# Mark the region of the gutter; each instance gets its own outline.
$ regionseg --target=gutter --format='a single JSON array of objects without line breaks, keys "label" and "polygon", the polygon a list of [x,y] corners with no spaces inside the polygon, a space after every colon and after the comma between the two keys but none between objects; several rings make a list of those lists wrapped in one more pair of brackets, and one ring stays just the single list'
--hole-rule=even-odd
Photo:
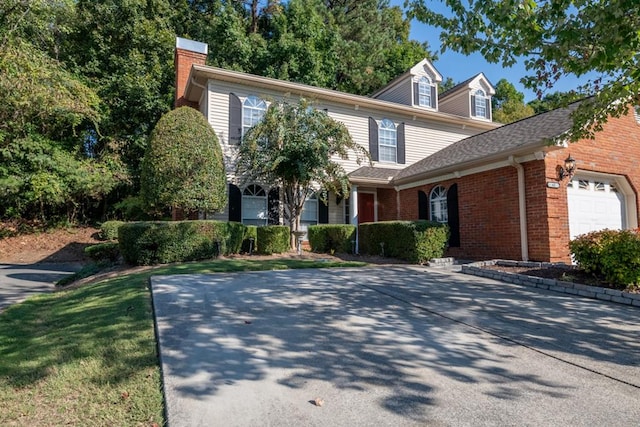
[{"label": "gutter", "polygon": [[526,207],[525,182],[524,167],[516,160],[514,156],[509,156],[508,160],[511,166],[517,169],[518,185],[518,194],[519,208],[520,228],[522,260],[527,261],[529,260],[528,247],[528,237],[527,228]]}]

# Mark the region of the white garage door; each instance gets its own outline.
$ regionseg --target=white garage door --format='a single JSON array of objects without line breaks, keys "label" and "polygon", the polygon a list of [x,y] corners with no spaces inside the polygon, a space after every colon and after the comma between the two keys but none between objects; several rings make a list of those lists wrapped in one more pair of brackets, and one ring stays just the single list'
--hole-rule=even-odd
[{"label": "white garage door", "polygon": [[616,188],[614,183],[602,180],[577,177],[570,184],[567,189],[570,233],[571,239],[581,234],[604,229],[624,229],[626,224],[625,216],[624,197]]}]

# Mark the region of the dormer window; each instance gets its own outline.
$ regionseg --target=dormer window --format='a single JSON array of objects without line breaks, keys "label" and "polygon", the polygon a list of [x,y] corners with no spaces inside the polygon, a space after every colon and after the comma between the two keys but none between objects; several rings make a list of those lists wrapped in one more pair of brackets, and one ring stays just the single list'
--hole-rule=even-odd
[{"label": "dormer window", "polygon": [[484,91],[480,89],[475,92],[473,105],[474,111],[474,116],[484,118],[488,118],[487,103],[487,99]]},{"label": "dormer window", "polygon": [[426,76],[422,76],[419,80],[413,82],[414,92],[414,105],[422,107],[436,108],[436,90],[435,85],[432,79]]},{"label": "dormer window", "polygon": [[432,85],[430,79],[427,77],[423,77],[419,80],[418,89],[419,95],[418,97],[420,106],[425,106],[430,107],[432,106],[431,89]]}]

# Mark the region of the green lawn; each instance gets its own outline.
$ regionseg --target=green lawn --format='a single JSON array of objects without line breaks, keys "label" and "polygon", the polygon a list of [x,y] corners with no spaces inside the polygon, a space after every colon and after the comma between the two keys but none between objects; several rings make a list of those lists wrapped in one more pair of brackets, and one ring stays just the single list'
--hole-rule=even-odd
[{"label": "green lawn", "polygon": [[138,273],[124,275],[75,289],[37,296],[7,309],[0,317],[0,426],[21,425],[103,425],[126,426],[164,424],[163,405],[148,282],[149,276],[161,274],[206,273],[303,268],[362,266],[363,263],[333,262],[283,259],[262,261],[252,260],[220,260],[164,266]]}]

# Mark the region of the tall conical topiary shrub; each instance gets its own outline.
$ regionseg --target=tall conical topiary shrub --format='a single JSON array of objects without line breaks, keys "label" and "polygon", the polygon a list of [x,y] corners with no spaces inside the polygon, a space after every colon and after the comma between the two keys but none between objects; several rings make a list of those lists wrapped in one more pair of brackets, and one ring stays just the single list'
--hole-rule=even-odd
[{"label": "tall conical topiary shrub", "polygon": [[189,212],[200,210],[211,212],[222,210],[226,204],[226,179],[222,151],[215,132],[201,113],[191,107],[182,107],[167,113],[160,118],[152,133],[142,162],[141,183],[141,194],[148,207],[152,210],[159,210],[169,207]]}]

